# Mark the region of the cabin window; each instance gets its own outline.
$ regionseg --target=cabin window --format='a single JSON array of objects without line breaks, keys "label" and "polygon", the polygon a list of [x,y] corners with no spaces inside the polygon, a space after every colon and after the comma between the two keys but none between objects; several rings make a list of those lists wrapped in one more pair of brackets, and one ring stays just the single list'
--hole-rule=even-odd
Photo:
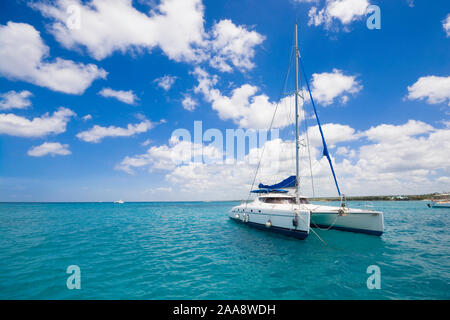
[{"label": "cabin window", "polygon": [[[260,200],[262,202],[270,204],[295,204],[296,202],[296,198],[292,197],[261,197]],[[301,204],[309,204],[309,201],[305,198],[301,198],[299,199]]]},{"label": "cabin window", "polygon": [[262,202],[272,204],[294,204],[295,202],[295,198],[289,197],[263,197],[265,198],[260,198]]}]

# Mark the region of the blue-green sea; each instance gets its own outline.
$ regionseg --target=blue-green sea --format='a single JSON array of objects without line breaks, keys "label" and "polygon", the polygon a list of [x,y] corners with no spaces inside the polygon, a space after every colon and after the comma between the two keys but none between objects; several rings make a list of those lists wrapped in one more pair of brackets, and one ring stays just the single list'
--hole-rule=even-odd
[{"label": "blue-green sea", "polygon": [[[109,203],[0,203],[0,299],[450,299],[450,209],[429,209],[424,201],[386,202],[349,202],[352,207],[367,207],[383,211],[385,215],[385,234],[381,237],[337,231],[315,230],[328,245],[324,244],[312,233],[303,241],[254,229],[228,220],[227,211],[238,203],[228,202],[126,203],[121,205]],[[69,276],[66,272],[69,265],[77,265],[80,269],[81,289],[68,290],[66,283]],[[367,268],[372,265],[379,266],[381,288],[369,290],[367,286]]]}]

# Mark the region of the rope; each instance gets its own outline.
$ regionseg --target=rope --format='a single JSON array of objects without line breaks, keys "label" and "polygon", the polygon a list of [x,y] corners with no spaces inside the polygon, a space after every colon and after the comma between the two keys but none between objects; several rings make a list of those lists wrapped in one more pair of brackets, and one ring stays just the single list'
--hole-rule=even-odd
[{"label": "rope", "polygon": [[[329,230],[336,224],[338,216],[340,215],[337,212],[336,217],[332,224],[327,228],[320,228],[316,223],[312,222],[316,228],[318,228],[320,230],[327,231]],[[308,210],[310,211],[310,215],[312,215],[316,209],[317,209],[321,206],[318,205],[313,208],[314,209]]]},{"label": "rope", "polygon": [[329,245],[316,233],[314,229],[310,228],[308,229],[310,230],[317,236],[319,240],[327,246]]},{"label": "rope", "polygon": [[[329,231],[334,226],[337,221],[337,219],[339,215],[340,214],[336,214],[336,217],[333,223],[327,228],[323,228],[319,227],[316,223],[313,222],[313,225],[320,230],[325,231]],[[312,212],[309,213],[312,214]]]},{"label": "rope", "polygon": [[[325,243],[325,246],[329,246],[328,245],[315,231],[311,228],[309,226],[305,220],[299,215],[297,213],[298,218],[299,216],[305,224],[306,226],[307,224],[308,229],[312,231],[318,238],[324,245]],[[311,213],[310,214],[311,216]]]}]

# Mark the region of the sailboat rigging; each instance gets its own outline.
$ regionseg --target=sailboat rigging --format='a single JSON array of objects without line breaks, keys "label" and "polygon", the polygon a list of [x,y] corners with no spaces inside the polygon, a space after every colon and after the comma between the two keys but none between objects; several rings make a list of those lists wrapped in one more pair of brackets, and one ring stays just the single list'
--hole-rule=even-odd
[{"label": "sailboat rigging", "polygon": [[[268,185],[260,183],[258,189],[249,191],[258,195],[255,200],[249,203],[248,201],[238,206],[232,208],[229,212],[229,217],[235,221],[244,223],[254,227],[280,233],[300,239],[305,239],[309,234],[311,227],[331,229],[376,235],[381,235],[384,230],[384,222],[383,213],[378,211],[347,208],[344,195],[341,193],[320,121],[318,115],[298,46],[297,25],[295,23],[294,34],[295,84],[294,98],[295,102],[295,161],[296,165],[295,174],[276,184]],[[306,196],[300,194],[300,141],[299,70],[299,62],[318,126],[323,147],[322,155],[326,157],[330,166],[336,188],[341,200],[341,206],[329,206],[310,204]],[[253,188],[265,149],[264,145],[256,170],[252,185]],[[271,130],[278,106],[277,106],[270,125]],[[306,130],[309,158],[309,139]],[[310,161],[311,179],[312,175],[311,159]],[[295,189],[293,193],[289,190]],[[312,181],[313,191],[314,186]]]}]

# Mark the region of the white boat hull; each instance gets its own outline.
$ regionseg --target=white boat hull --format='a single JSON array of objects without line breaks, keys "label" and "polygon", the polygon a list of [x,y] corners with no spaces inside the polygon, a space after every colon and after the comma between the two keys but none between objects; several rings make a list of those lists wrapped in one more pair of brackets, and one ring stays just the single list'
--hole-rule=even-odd
[{"label": "white boat hull", "polygon": [[272,206],[268,205],[264,207],[247,205],[242,205],[232,208],[229,212],[229,217],[233,220],[256,228],[273,232],[300,239],[305,239],[309,233],[310,215],[308,211],[298,209],[298,206],[287,205],[283,206],[282,205]]},{"label": "white boat hull", "polygon": [[307,205],[311,210],[311,228],[332,229],[381,236],[384,231],[384,220],[383,213],[378,211],[355,209],[345,208],[343,212],[340,207],[324,206]]},{"label": "white boat hull", "polygon": [[429,207],[434,208],[450,208],[450,202],[445,202],[441,203],[437,202],[431,202],[433,203],[429,204]]}]

